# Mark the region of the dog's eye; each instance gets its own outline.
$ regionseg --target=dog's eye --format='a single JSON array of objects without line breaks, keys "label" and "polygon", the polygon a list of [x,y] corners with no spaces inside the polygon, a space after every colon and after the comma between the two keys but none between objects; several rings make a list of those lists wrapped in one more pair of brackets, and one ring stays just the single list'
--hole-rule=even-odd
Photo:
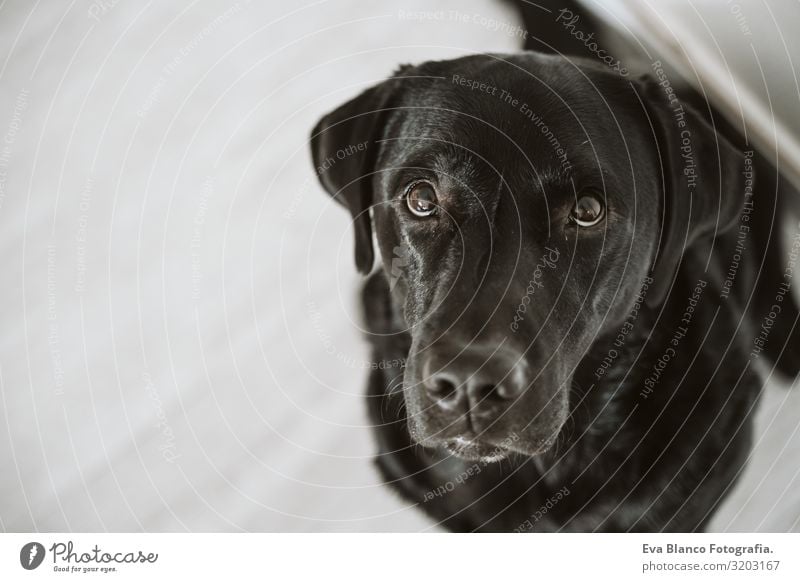
[{"label": "dog's eye", "polygon": [[415,215],[419,217],[427,217],[433,215],[438,208],[436,192],[432,185],[424,181],[413,183],[406,191],[406,200],[409,210]]},{"label": "dog's eye", "polygon": [[592,195],[583,195],[578,199],[571,212],[570,220],[579,226],[584,227],[590,227],[599,223],[602,219],[604,215],[604,207],[602,202],[596,197]]}]

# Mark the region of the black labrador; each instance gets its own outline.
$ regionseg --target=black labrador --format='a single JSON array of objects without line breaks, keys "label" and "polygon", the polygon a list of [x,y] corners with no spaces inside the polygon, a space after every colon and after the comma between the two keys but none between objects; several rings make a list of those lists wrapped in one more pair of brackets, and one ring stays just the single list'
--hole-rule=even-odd
[{"label": "black labrador", "polygon": [[742,471],[750,450],[752,417],[764,380],[757,368],[797,374],[798,314],[789,289],[800,238],[787,248],[778,237],[779,196],[787,187],[759,154],[703,102],[655,64],[647,75],[632,76],[589,55],[585,58],[540,52],[472,56],[400,68],[393,76],[325,116],[312,132],[313,159],[324,188],[352,213],[357,270],[368,275],[374,263],[373,230],[384,264],[368,278],[362,296],[375,361],[406,361],[405,368],[378,366],[369,378],[369,408],[379,446],[378,465],[387,483],[446,528],[462,531],[701,531]]}]

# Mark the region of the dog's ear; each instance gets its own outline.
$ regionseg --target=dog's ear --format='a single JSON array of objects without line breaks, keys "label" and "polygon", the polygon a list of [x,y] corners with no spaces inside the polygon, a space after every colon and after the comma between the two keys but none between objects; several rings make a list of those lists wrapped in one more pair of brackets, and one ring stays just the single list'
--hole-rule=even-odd
[{"label": "dog's ear", "polygon": [[637,89],[646,108],[656,139],[660,164],[660,177],[662,220],[658,250],[652,269],[653,283],[648,290],[647,303],[653,307],[661,305],[668,295],[684,253],[694,242],[704,237],[714,237],[735,226],[741,211],[744,191],[744,153],[735,148],[725,137],[720,134],[691,106],[676,100],[669,100],[662,86],[649,76],[640,80]]},{"label": "dog's ear", "polygon": [[352,215],[355,238],[355,262],[359,273],[368,274],[374,262],[370,208],[375,201],[372,186],[383,126],[390,108],[389,100],[395,88],[395,82],[391,79],[367,90],[322,118],[312,130],[311,147],[313,160],[319,180],[327,192],[337,201],[346,207]]}]

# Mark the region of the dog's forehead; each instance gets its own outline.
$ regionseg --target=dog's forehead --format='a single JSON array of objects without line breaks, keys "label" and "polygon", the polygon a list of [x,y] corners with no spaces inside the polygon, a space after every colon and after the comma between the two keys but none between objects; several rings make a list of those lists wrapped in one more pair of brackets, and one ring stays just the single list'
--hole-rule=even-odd
[{"label": "dog's forehead", "polygon": [[446,61],[435,61],[404,69],[397,85],[400,101],[404,107],[419,109],[420,113],[439,110],[443,114],[451,113],[477,117],[491,122],[500,119],[519,121],[524,118],[532,119],[531,111],[554,122],[565,123],[567,116],[577,117],[588,111],[593,111],[606,100],[602,93],[615,83],[620,86],[620,79],[582,62],[531,53],[520,55],[477,55]]},{"label": "dog's forehead", "polygon": [[612,193],[630,191],[633,170],[645,172],[650,163],[646,149],[633,146],[637,139],[636,109],[638,101],[627,80],[579,61],[526,53],[518,56],[484,55],[428,63],[403,69],[394,86],[393,113],[384,133],[388,146],[382,150],[381,161],[391,168],[416,166],[451,175],[473,185],[479,178],[484,184],[483,190],[497,192],[494,186],[502,180],[512,190],[561,191],[571,194],[574,187],[612,188]]},{"label": "dog's forehead", "polygon": [[393,122],[386,137],[392,142],[392,158],[413,157],[421,151],[447,152],[447,158],[458,164],[479,160],[496,167],[538,167],[549,173],[568,172],[575,164],[575,159],[594,134],[600,133],[596,104],[570,85],[579,72],[562,64],[536,58],[522,66],[515,61],[483,56],[427,63],[406,71],[396,84]]}]

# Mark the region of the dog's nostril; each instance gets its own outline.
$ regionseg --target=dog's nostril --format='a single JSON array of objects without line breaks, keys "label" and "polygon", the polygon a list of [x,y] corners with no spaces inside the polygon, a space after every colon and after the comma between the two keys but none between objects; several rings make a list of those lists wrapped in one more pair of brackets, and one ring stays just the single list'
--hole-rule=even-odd
[{"label": "dog's nostril", "polygon": [[445,400],[453,397],[457,391],[457,386],[453,382],[446,378],[442,377],[436,377],[431,379],[431,381],[427,383],[427,388],[430,395],[434,398],[440,400]]},{"label": "dog's nostril", "polygon": [[496,387],[494,391],[495,395],[497,398],[506,400],[516,398],[519,394],[519,390],[514,386],[508,383],[504,383]]}]

